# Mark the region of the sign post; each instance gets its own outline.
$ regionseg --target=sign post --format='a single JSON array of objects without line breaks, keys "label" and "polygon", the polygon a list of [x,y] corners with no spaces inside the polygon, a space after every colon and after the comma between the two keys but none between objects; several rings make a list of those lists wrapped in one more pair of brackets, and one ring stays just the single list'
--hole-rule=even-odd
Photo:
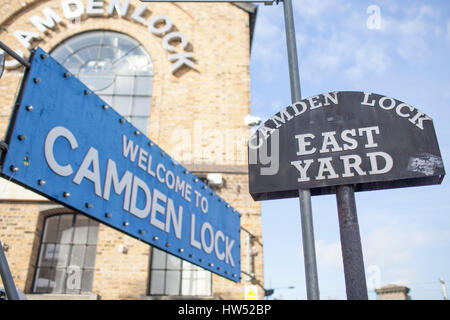
[{"label": "sign post", "polygon": [[[390,97],[368,92],[341,92],[337,91],[314,96],[294,102],[267,120],[252,136],[249,141],[249,179],[250,193],[255,201],[297,197],[299,189],[309,189],[312,195],[336,194],[337,200],[342,251],[348,299],[367,299],[367,292],[361,243],[355,201],[354,192],[440,184],[445,176],[445,171],[432,119],[415,107]],[[267,150],[271,150],[269,157]]]},{"label": "sign post", "polygon": [[345,185],[336,187],[336,193],[341,243],[347,298],[350,300],[367,300],[368,296],[363,258],[362,248],[359,229],[354,191],[353,185]]}]

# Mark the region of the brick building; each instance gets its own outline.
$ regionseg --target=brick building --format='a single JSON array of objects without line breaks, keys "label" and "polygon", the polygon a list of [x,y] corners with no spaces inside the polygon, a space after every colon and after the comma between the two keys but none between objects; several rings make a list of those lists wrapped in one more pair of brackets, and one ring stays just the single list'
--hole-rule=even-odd
[{"label": "brick building", "polygon": [[[204,181],[214,184],[216,192],[241,213],[241,265],[244,272],[240,283],[233,282],[168,254],[2,179],[0,183],[0,236],[16,285],[31,299],[137,299],[202,298],[243,299],[246,285],[258,285],[258,298],[263,299],[263,261],[260,205],[252,200],[248,192],[246,141],[249,135],[249,127],[243,120],[250,112],[250,86],[249,69],[252,34],[257,8],[250,4],[206,3],[143,3],[137,0],[7,0],[0,8],[0,40],[25,57],[37,46],[43,48],[169,154]],[[5,135],[16,96],[24,71],[14,60],[7,60],[5,73],[0,81],[0,131]]]}]

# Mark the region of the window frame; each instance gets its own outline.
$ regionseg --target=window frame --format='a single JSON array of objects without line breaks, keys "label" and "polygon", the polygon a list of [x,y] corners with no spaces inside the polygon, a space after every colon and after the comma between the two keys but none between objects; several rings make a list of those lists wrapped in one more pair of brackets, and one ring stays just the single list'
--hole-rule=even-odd
[{"label": "window frame", "polygon": [[[147,295],[153,297],[179,297],[186,298],[213,297],[213,281],[212,272],[195,265],[191,263],[194,267],[201,269],[195,270],[195,272],[206,272],[209,276],[209,294],[183,294],[183,272],[191,272],[192,270],[183,268],[183,264],[184,260],[177,257],[160,249],[151,246],[150,254],[149,275],[147,285]],[[178,294],[167,294],[166,281],[166,271],[178,271],[179,273]],[[152,277],[152,271],[164,271],[164,278],[163,293],[151,293]],[[166,259],[164,268],[160,268],[154,269],[153,266],[154,261],[153,257],[153,253],[155,249],[160,251],[165,254],[165,259]],[[169,255],[176,259],[180,260],[180,267],[177,269],[173,269],[167,268],[167,258]],[[185,261],[189,263],[189,261]]]},{"label": "window frame", "polygon": [[[62,209],[57,212],[46,215],[42,217],[42,227],[39,239],[37,254],[33,262],[33,276],[30,289],[30,293],[33,294],[83,295],[92,293],[93,284],[95,269],[96,252],[97,248],[100,223],[97,221],[80,213],[73,211],[67,211]],[[65,272],[64,282],[67,282],[67,271],[70,266],[70,261],[72,258],[72,252],[74,245],[84,245],[83,257],[83,261],[81,269],[81,273],[80,288],[76,290],[67,289],[66,285],[63,285],[61,292],[56,292],[53,290],[57,287],[56,282],[56,270],[59,268]],[[71,230],[70,242],[65,243],[59,242],[45,242],[45,238],[47,230],[47,223],[48,219],[58,217],[56,232],[56,240],[62,229],[60,229],[61,223],[61,216],[71,216]],[[54,258],[55,252],[53,252],[50,266],[41,266],[41,256],[45,247],[49,243],[55,246],[63,244],[69,246],[69,251],[68,258],[64,267],[58,267],[57,262]],[[55,284],[53,288],[49,285],[47,285],[47,291],[39,291],[36,286],[38,280],[39,272],[42,268],[53,270],[55,274],[54,278]],[[88,222],[87,228],[86,241],[81,243],[74,242],[74,238],[76,233],[77,219],[79,217],[86,218]],[[89,291],[84,290],[83,285],[83,281],[86,269],[92,272],[92,278],[90,281],[90,286]],[[87,249],[89,246],[94,248],[93,261],[89,263],[91,266],[86,267]],[[95,233],[95,244],[89,243],[89,234],[91,223],[95,223],[94,228],[96,228]]]}]

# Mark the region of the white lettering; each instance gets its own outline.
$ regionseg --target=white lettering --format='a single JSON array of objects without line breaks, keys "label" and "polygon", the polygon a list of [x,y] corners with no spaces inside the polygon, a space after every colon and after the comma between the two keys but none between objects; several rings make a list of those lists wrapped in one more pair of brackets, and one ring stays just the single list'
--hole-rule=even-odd
[{"label": "white lettering", "polygon": [[62,19],[50,8],[44,8],[43,10],[44,18],[39,17],[41,16],[35,15],[31,16],[29,20],[40,32],[45,33],[47,29],[48,28],[52,29],[55,27],[56,23],[61,23]]},{"label": "white lettering", "polygon": [[78,143],[72,132],[65,128],[60,126],[57,126],[50,130],[45,140],[44,147],[44,153],[46,161],[52,171],[61,176],[68,176],[72,174],[73,170],[70,164],[63,166],[58,163],[55,159],[54,154],[54,143],[58,137],[64,137],[69,143],[72,150],[78,148]]},{"label": "white lettering", "polygon": [[[90,147],[81,164],[73,180],[74,183],[79,185],[82,181],[85,178],[89,180],[94,183],[95,193],[97,196],[102,197],[102,193],[100,177],[100,172],[98,155],[98,151],[94,148]],[[92,165],[92,170],[89,169]]]}]

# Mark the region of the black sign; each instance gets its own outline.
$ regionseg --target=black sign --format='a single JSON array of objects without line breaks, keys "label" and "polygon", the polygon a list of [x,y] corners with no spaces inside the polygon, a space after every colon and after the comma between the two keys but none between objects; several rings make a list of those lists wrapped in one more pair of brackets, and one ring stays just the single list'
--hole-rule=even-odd
[{"label": "black sign", "polygon": [[441,183],[445,173],[432,119],[415,107],[392,98],[372,93],[356,92],[332,92],[312,97],[296,102],[277,113],[264,123],[252,136],[249,141],[249,177],[250,193],[255,200],[261,200],[297,197],[299,189],[311,189],[311,195],[317,195],[335,193],[335,186],[350,184],[355,185],[355,191],[362,191],[437,184]]}]

